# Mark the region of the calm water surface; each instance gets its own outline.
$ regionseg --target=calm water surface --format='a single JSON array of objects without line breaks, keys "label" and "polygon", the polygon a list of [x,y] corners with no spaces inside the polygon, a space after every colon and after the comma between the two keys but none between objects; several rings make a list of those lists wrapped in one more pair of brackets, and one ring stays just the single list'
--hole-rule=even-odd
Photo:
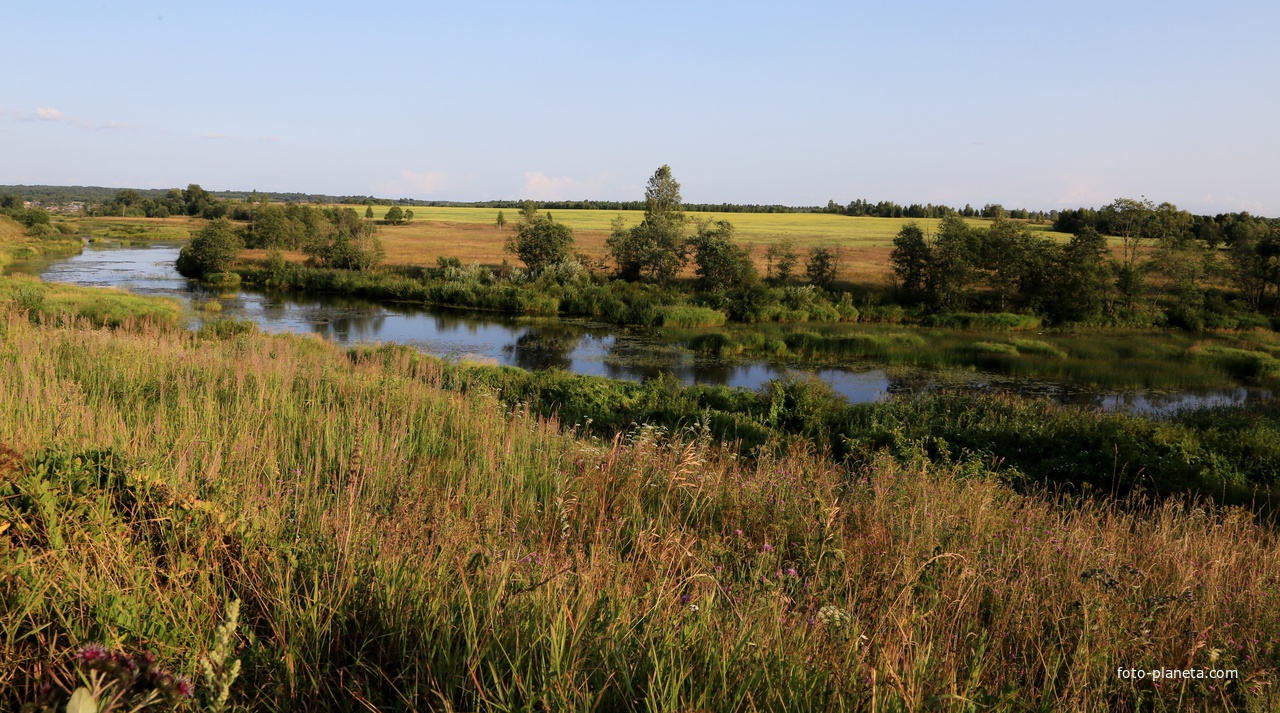
[{"label": "calm water surface", "polygon": [[[37,274],[47,281],[97,287],[118,287],[140,294],[179,298],[190,305],[217,299],[223,306],[222,315],[254,320],[264,331],[314,333],[343,346],[384,342],[407,344],[437,356],[536,369],[559,368],[576,373],[639,380],[669,372],[686,384],[710,384],[754,388],[797,369],[815,374],[851,401],[861,403],[939,388],[940,384],[925,371],[896,379],[880,368],[778,367],[762,362],[727,362],[696,356],[652,336],[623,330],[610,325],[574,320],[531,320],[494,314],[400,305],[379,305],[353,299],[310,294],[264,293],[246,289],[233,293],[211,291],[179,275],[174,266],[180,246],[117,247],[92,245],[78,255],[50,263],[14,265],[14,270]],[[1010,379],[976,373],[965,388],[1007,390],[1029,395],[1045,395],[1060,402],[1145,413],[1164,413],[1191,406],[1237,404],[1270,396],[1269,392],[1244,387],[1176,392],[1106,392],[1070,384]],[[194,315],[191,326],[198,326],[202,318]]]}]

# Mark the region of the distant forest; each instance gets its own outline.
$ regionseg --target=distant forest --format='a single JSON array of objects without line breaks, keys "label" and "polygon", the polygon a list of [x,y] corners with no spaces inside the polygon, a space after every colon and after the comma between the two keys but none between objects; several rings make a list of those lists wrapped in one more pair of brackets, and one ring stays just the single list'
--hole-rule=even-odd
[{"label": "distant forest", "polygon": [[[91,186],[0,185],[0,195],[10,195],[45,204],[63,204],[79,201],[95,206],[95,214],[152,217],[185,214],[209,218],[236,217],[234,204],[264,202],[440,207],[468,207],[519,210],[527,204],[526,200],[440,201],[378,198],[373,196],[245,191],[206,191],[195,183],[184,189],[137,189]],[[829,201],[826,206],[788,206],[779,204],[685,203],[682,209],[689,212],[757,213],[821,213],[851,216],[928,219],[956,215],[991,219],[1002,218],[1052,224],[1056,231],[1074,233],[1084,227],[1092,227],[1108,235],[1115,232],[1098,209],[1084,208],[1045,211],[1022,208],[1007,209],[999,204],[987,204],[980,208],[913,203],[905,205],[890,201],[872,201],[857,199],[845,204]],[[562,200],[558,201],[531,201],[538,210],[617,210],[644,211],[645,201]],[[1215,228],[1211,223],[1220,223],[1236,214],[1222,214],[1217,216],[1196,216],[1192,230],[1198,237],[1215,243]]]},{"label": "distant forest", "polygon": [[[967,205],[962,208],[930,204],[900,204],[890,201],[872,202],[859,198],[844,205],[830,200],[826,206],[790,206],[778,204],[685,203],[683,209],[690,212],[757,213],[823,213],[859,216],[903,218],[940,218],[950,214],[958,214],[968,217],[1005,217],[1038,221],[1054,221],[1058,211],[1030,211],[1026,209],[1005,209],[997,204],[989,204],[980,209]],[[273,202],[442,207],[468,207],[518,210],[525,204],[524,200],[511,199],[480,201],[435,201],[404,198],[392,199],[358,195],[340,195],[246,191],[206,191],[200,189],[201,194],[212,199],[257,203],[264,194]],[[171,199],[176,189],[130,189],[90,186],[0,185],[0,194],[14,194],[28,200],[49,204],[63,204],[76,201],[99,205],[152,201],[156,205]],[[644,210],[644,201],[562,200],[558,201],[533,201],[539,210]]]}]

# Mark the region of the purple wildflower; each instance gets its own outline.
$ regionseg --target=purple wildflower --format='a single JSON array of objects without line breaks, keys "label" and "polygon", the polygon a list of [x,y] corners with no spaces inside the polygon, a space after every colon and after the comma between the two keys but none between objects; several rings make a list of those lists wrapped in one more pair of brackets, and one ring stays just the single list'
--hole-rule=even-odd
[{"label": "purple wildflower", "polygon": [[78,651],[76,655],[81,662],[89,664],[105,661],[110,657],[110,653],[106,648],[99,644],[95,643],[89,643],[82,646]]},{"label": "purple wildflower", "polygon": [[774,547],[768,543],[764,543],[761,548],[761,552],[770,552],[774,551]]},{"label": "purple wildflower", "polygon": [[194,695],[194,686],[186,677],[177,677],[174,682],[174,688],[178,695],[185,698],[192,698]]}]

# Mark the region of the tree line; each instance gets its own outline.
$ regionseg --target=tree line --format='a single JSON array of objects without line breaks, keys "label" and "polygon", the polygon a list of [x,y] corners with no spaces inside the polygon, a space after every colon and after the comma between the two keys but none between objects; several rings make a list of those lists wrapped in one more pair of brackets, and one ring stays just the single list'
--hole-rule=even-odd
[{"label": "tree line", "polygon": [[978,210],[968,204],[959,209],[945,205],[928,203],[924,204],[916,203],[904,206],[891,201],[880,201],[873,203],[863,199],[857,199],[846,205],[841,205],[832,200],[821,211],[825,213],[851,216],[895,218],[937,219],[956,214],[966,217],[978,217],[991,219],[1006,218],[1028,220],[1039,222],[1055,219],[1057,211],[1033,211],[1023,208],[1007,210],[1000,204],[987,204]]},{"label": "tree line", "polygon": [[317,267],[346,270],[367,271],[379,266],[386,256],[374,222],[364,219],[352,208],[321,208],[290,203],[284,205],[262,204],[253,209],[251,222],[244,230],[224,217],[216,218],[194,234],[191,241],[181,250],[177,265],[180,273],[189,277],[202,278],[225,273],[232,267],[243,249],[262,249],[270,252],[270,262],[277,264],[284,262],[280,250],[300,250]]},{"label": "tree line", "polygon": [[[1064,245],[1035,234],[1024,224],[1001,217],[986,228],[970,227],[958,213],[945,216],[932,236],[912,222],[904,226],[895,238],[890,260],[902,299],[938,312],[975,310],[1035,312],[1055,322],[1101,321],[1149,323],[1164,319],[1171,326],[1197,329],[1213,325],[1232,310],[1226,285],[1234,290],[1249,311],[1280,311],[1280,222],[1238,214],[1210,219],[1193,216],[1167,203],[1157,205],[1146,199],[1119,199],[1099,210],[1083,209],[1060,217],[1054,227],[1072,229],[1073,237]],[[1111,246],[1104,234],[1112,236],[1119,245]]]}]

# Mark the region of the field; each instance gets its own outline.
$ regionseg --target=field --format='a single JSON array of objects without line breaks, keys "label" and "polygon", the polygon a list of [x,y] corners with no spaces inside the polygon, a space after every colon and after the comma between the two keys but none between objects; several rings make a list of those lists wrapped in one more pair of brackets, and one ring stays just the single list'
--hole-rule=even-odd
[{"label": "field", "polygon": [[[751,249],[761,275],[765,270],[765,249],[769,243],[789,238],[801,253],[811,247],[840,247],[844,257],[842,277],[860,281],[882,281],[886,276],[893,237],[909,219],[874,218],[805,213],[698,213],[688,213],[692,220],[727,220],[735,226],[737,240]],[[413,207],[414,219],[408,225],[380,227],[380,235],[387,250],[387,262],[394,265],[434,265],[437,256],[459,257],[465,263],[497,264],[515,258],[502,250],[519,212],[514,209],[502,209],[509,225],[501,230],[495,224],[498,208]],[[553,218],[575,230],[576,249],[597,259],[603,257],[612,219],[620,214],[629,226],[640,222],[644,213],[637,211],[576,210],[552,210]],[[925,230],[936,230],[937,219],[915,219]],[[387,207],[375,207],[375,216],[381,220]],[[970,220],[973,225],[985,225],[990,221]],[[365,206],[350,206],[363,215]],[[1065,235],[1050,233],[1065,240]]]},{"label": "field", "polygon": [[[229,701],[252,710],[1081,711],[1275,710],[1280,647],[1280,552],[1274,531],[1243,510],[1196,502],[1092,499],[1009,487],[993,463],[871,457],[855,469],[801,447],[749,460],[699,433],[638,426],[613,439],[587,439],[481,389],[446,391],[438,363],[393,350],[378,359],[361,358],[314,339],[246,334],[221,340],[143,325],[118,329],[38,325],[10,309],[0,319],[0,602],[0,709],[33,699],[44,674],[67,678],[82,644],[156,653],[160,666],[196,679],[200,710],[212,710],[197,661],[209,653],[230,600],[243,602],[230,656],[243,664]],[[1137,683],[1117,676],[1118,668],[1237,670],[1239,678]]]}]

